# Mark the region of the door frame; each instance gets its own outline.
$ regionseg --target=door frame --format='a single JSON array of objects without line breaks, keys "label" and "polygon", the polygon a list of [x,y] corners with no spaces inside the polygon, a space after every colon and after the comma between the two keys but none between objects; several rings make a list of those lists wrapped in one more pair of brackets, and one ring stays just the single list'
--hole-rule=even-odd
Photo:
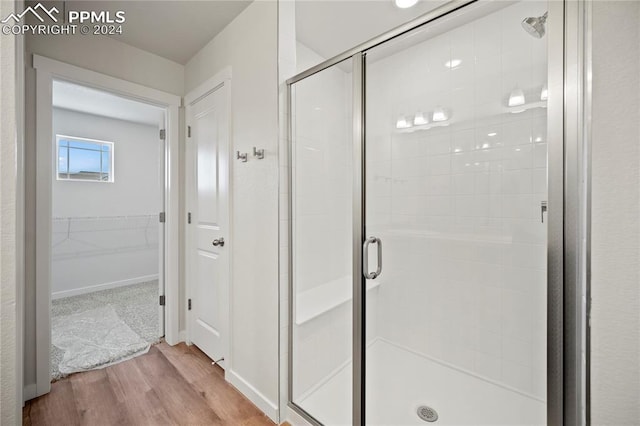
[{"label": "door frame", "polygon": [[[589,352],[590,226],[590,178],[589,155],[590,146],[591,72],[590,38],[591,34],[590,6],[586,0],[570,1],[548,1],[549,14],[559,21],[547,34],[549,42],[549,91],[554,93],[548,105],[550,119],[548,124],[549,140],[549,195],[547,257],[548,261],[547,368],[547,421],[549,425],[584,424],[589,420]],[[365,55],[367,50],[460,9],[491,2],[481,0],[453,0],[438,8],[296,75],[286,81],[286,100],[288,143],[288,188],[292,187],[293,100],[292,87],[295,83],[344,61],[351,60],[353,73],[353,196],[353,352],[353,425],[365,425],[365,340],[363,326],[365,322],[364,279],[361,272],[361,249],[365,237],[364,230],[365,132],[364,93],[366,73]],[[293,364],[293,266],[292,262],[293,198],[290,193],[288,201],[289,234],[288,361],[288,405],[295,413],[314,425],[322,424],[292,400]]]},{"label": "door frame", "polygon": [[53,133],[52,112],[52,87],[54,79],[67,81],[102,90],[165,109],[165,128],[166,132],[163,188],[164,192],[164,208],[166,220],[164,230],[164,247],[165,339],[171,346],[179,342],[179,168],[179,117],[180,97],[124,80],[34,54],[33,67],[36,72],[36,213],[36,292],[35,296],[36,328],[36,387],[34,395],[25,395],[26,400],[50,392],[51,300],[51,231],[53,166],[52,162],[53,146],[51,139]]},{"label": "door frame", "polygon": [[[228,308],[226,322],[227,329],[226,334],[223,338],[227,351],[225,355],[225,371],[229,373],[232,369],[232,321],[233,277],[232,273],[233,251],[233,218],[232,214],[233,208],[233,140],[231,107],[232,73],[231,67],[226,67],[218,73],[190,91],[184,98],[185,116],[185,205],[184,217],[188,218],[189,211],[193,211],[195,203],[195,193],[194,189],[195,181],[194,171],[195,171],[196,154],[191,143],[189,143],[189,133],[191,105],[198,100],[221,89],[225,91],[224,96],[225,113],[227,118],[228,170],[227,180],[228,184],[228,203],[227,220],[228,249],[227,253],[228,259],[227,271],[228,281],[227,302]],[[194,232],[187,219],[185,236],[185,295],[186,331],[185,342],[191,346],[192,316],[188,308],[188,301],[193,291],[193,277],[194,259],[190,257],[190,250],[195,241]],[[225,374],[227,381],[230,375]]]}]

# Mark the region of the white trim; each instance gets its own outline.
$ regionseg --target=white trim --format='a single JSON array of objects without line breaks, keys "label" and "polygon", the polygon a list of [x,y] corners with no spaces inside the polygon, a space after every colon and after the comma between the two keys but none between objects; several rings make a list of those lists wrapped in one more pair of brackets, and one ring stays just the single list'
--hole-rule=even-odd
[{"label": "white trim", "polygon": [[[165,330],[167,326],[166,315],[166,291],[165,287],[167,280],[165,275],[166,253],[166,238],[167,232],[165,224],[158,221],[157,226],[159,233],[159,243],[157,255],[158,263],[163,269],[159,271],[158,278],[158,295],[165,298],[165,302],[164,306],[158,304],[157,308],[158,324],[158,336],[161,337],[165,335]],[[166,189],[168,185],[167,162],[167,151],[168,144],[166,138],[163,140],[158,133],[158,141],[161,148],[160,152],[158,153],[161,166],[159,172],[159,176],[165,188]],[[157,210],[161,212],[165,210],[167,201],[166,199],[167,193],[165,189]],[[160,130],[165,129],[168,120],[168,114],[166,110],[163,113],[163,119],[159,126]],[[179,301],[177,301],[178,306],[179,308]]]},{"label": "white trim", "polygon": [[179,216],[179,115],[180,97],[124,80],[81,68],[38,55],[33,55],[33,66],[36,70],[36,157],[37,161],[36,216],[36,359],[36,397],[50,391],[50,346],[51,256],[51,201],[53,144],[52,115],[52,84],[54,78],[77,83],[164,108],[166,127],[165,155],[164,210],[166,214],[164,248],[164,275],[166,302],[165,309],[165,339],[170,346],[179,342]]},{"label": "white trim", "polygon": [[[229,253],[228,278],[228,312],[227,325],[228,329],[227,346],[227,355],[228,361],[225,366],[230,371],[232,371],[233,361],[233,291],[234,287],[233,264],[233,253],[235,238],[233,231],[234,219],[234,178],[234,135],[233,131],[232,84],[232,75],[231,68],[229,67],[222,70],[218,75],[223,79],[227,88],[226,110],[227,124],[228,154],[228,233],[231,243]],[[214,84],[215,80],[208,83]]]},{"label": "white trim", "polygon": [[52,176],[52,106],[52,78],[50,73],[38,71],[36,75],[36,213],[36,247],[35,278],[36,282],[35,299],[36,325],[36,397],[50,392],[51,387],[50,381],[51,313],[50,295],[51,291],[51,230],[52,204],[51,196]]},{"label": "white trim", "polygon": [[278,421],[278,412],[279,410],[277,404],[271,401],[264,395],[248,382],[231,369],[227,369],[225,376],[225,379],[236,388],[269,417],[273,421],[277,423]]},{"label": "white trim", "polygon": [[165,197],[164,202],[166,218],[164,233],[165,272],[164,277],[166,302],[165,309],[165,339],[168,344],[174,345],[180,342],[179,337],[180,288],[179,266],[180,240],[179,225],[180,219],[179,215],[180,211],[179,201],[180,197],[180,180],[179,173],[180,165],[179,158],[180,154],[179,133],[179,106],[175,104],[167,107],[165,151]]},{"label": "white trim", "polygon": [[159,279],[159,275],[157,274],[142,276],[129,279],[111,282],[67,290],[52,292],[52,300],[95,292],[103,290],[115,288],[137,284],[151,281]]},{"label": "white trim", "polygon": [[219,86],[226,83],[232,79],[232,70],[230,66],[223,69],[215,75],[191,90],[184,98],[184,105],[186,106],[191,104],[198,99],[215,90]]},{"label": "white trim", "polygon": [[[231,67],[227,67],[191,91],[184,97],[185,113],[185,162],[184,166],[186,171],[196,170],[192,162],[196,160],[192,145],[188,141],[188,130],[191,105],[201,98],[222,88],[226,89],[226,111],[228,151],[228,174],[227,179],[228,185],[227,192],[228,196],[227,233],[231,242],[228,246],[228,287],[227,291],[228,299],[228,310],[226,344],[226,351],[224,365],[225,371],[232,371],[232,348],[233,284],[233,225],[233,136],[231,98],[232,100]],[[195,240],[192,230],[187,223],[185,230],[185,294],[187,295],[185,299],[186,324],[184,341],[188,344],[192,344],[191,337],[191,314],[186,305],[192,291],[191,280],[192,261],[189,257],[189,250]],[[193,174],[185,173],[185,218],[192,209],[194,202],[192,188],[195,183]]]},{"label": "white trim", "polygon": [[128,98],[163,107],[170,106],[180,106],[181,100],[179,96],[168,93],[97,72],[85,69],[46,57],[34,54],[33,57],[33,67],[37,70],[42,70],[61,79],[73,82],[80,82],[84,85],[118,94]]},{"label": "white trim", "polygon": [[[16,35],[15,52],[16,63],[15,74],[16,81],[15,88],[16,128],[17,158],[16,213],[16,308],[16,325],[15,329],[16,337],[16,370],[17,374],[15,388],[17,419],[21,417],[25,399],[24,376],[24,315],[26,271],[25,266],[25,244],[26,240],[25,221],[25,123],[25,35]],[[24,10],[24,0],[15,0],[15,10]],[[35,390],[35,383],[30,386]]]},{"label": "white trim", "polygon": [[37,397],[36,387],[37,389],[37,387],[35,383],[33,383],[28,385],[24,386],[22,394],[23,398],[24,401],[28,401]]}]

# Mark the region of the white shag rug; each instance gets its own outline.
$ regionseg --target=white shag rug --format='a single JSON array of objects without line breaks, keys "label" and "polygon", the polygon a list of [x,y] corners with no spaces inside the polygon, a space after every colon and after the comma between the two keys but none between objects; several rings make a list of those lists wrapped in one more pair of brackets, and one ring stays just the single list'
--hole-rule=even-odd
[{"label": "white shag rug", "polygon": [[52,318],[52,344],[64,352],[59,368],[60,373],[68,374],[102,368],[115,363],[146,353],[150,349],[150,344],[133,331],[118,315],[112,306],[105,306],[74,314]]}]

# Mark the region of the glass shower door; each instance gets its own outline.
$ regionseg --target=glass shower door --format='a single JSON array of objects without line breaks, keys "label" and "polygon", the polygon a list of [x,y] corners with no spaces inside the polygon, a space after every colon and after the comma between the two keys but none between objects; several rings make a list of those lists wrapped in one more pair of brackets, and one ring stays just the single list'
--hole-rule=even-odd
[{"label": "glass shower door", "polygon": [[[351,88],[352,84],[351,63],[348,59],[297,82],[291,89],[291,236],[291,288],[289,389],[291,402],[306,413],[324,424],[351,424],[352,402],[351,369],[352,345],[352,291],[353,283],[352,252],[352,159]],[[317,54],[307,49],[299,50],[299,60],[317,60]]]},{"label": "glass shower door", "polygon": [[384,425],[421,425],[426,420],[448,425],[496,424],[544,424],[546,420],[546,236],[545,211],[547,196],[547,38],[532,36],[521,24],[525,18],[544,16],[547,2],[506,2],[444,18],[366,52],[365,212],[369,271],[376,270],[378,246],[371,237],[379,238],[384,249],[381,275],[366,281],[366,423]]}]

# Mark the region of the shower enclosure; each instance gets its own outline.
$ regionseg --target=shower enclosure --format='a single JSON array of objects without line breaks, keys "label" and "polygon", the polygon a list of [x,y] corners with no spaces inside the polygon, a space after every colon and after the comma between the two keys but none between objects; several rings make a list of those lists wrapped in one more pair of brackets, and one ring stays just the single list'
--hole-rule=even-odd
[{"label": "shower enclosure", "polygon": [[289,406],[313,423],[329,425],[419,425],[429,421],[447,425],[480,424],[552,424],[563,396],[562,340],[563,190],[563,50],[563,36],[563,3],[542,1],[474,2],[452,2],[420,20],[289,79],[290,157],[290,183]]}]

